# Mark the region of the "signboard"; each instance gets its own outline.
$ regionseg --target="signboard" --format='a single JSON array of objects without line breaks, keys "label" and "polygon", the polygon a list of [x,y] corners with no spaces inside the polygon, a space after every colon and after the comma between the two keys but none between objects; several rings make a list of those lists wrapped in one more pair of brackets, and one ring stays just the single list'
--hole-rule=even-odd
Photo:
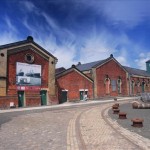
[{"label": "signboard", "polygon": [[17,86],[17,90],[22,91],[40,91],[41,89],[41,87],[39,86]]},{"label": "signboard", "polygon": [[23,87],[26,89],[28,89],[28,86],[33,86],[34,89],[36,85],[37,86],[41,86],[41,65],[31,64],[17,62],[16,65],[16,85],[18,85],[18,89],[20,87],[24,88]]}]

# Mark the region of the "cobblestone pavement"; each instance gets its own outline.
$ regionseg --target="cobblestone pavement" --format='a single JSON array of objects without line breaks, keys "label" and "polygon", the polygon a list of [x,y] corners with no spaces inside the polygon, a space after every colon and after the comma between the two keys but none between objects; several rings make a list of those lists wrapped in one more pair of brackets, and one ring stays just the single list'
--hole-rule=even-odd
[{"label": "cobblestone pavement", "polygon": [[1,125],[0,132],[0,150],[66,150],[67,146],[66,141],[67,137],[66,132],[67,134],[67,129],[68,123],[72,117],[73,116],[75,115],[78,109],[72,109],[74,110],[69,109],[71,110],[61,110],[49,111],[37,113],[33,113],[21,115],[11,118],[10,116],[10,121],[5,123]]},{"label": "cobblestone pavement", "polygon": [[126,150],[140,149],[139,147],[128,140],[126,139],[113,129],[112,128],[111,126],[107,124],[104,118],[105,116],[102,115],[102,112],[106,105],[105,106],[94,108],[87,111],[83,113],[80,120],[81,126],[81,131],[86,147],[87,150]]},{"label": "cobblestone pavement", "polygon": [[[0,128],[0,150],[61,150],[131,150],[135,149],[138,150],[142,149],[146,149],[146,147],[139,146],[135,145],[138,144],[133,141],[129,138],[125,136],[121,133],[117,131],[117,128],[120,129],[120,127],[114,128],[117,123],[113,121],[113,124],[110,123],[111,121],[108,115],[108,110],[105,108],[112,106],[112,102],[108,104],[101,104],[94,106],[90,106],[74,108],[58,110],[37,112],[35,113],[25,114],[14,116],[12,119],[11,117],[2,124]],[[134,138],[134,136],[131,137]]]},{"label": "cobblestone pavement", "polygon": [[[149,109],[133,109],[131,103],[126,103],[124,104],[119,106],[120,111],[122,112],[126,112],[127,114],[127,119],[118,119],[118,115],[111,112],[113,111],[108,109],[105,111],[105,115],[108,121],[113,127],[115,130],[116,128],[118,132],[123,135],[131,141],[136,144],[137,144],[144,149],[150,150],[150,134],[149,136],[150,127],[149,123],[150,123],[149,113]],[[136,128],[132,126],[131,118],[137,118],[135,117],[139,117],[144,119],[144,127],[140,128]]]}]

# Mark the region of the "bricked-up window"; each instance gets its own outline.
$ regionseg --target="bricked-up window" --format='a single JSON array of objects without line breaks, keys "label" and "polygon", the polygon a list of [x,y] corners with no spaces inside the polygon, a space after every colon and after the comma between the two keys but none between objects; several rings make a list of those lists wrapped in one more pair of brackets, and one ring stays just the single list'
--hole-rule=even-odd
[{"label": "bricked-up window", "polygon": [[116,91],[116,80],[111,80],[112,91]]},{"label": "bricked-up window", "polygon": [[109,94],[110,92],[110,79],[108,78],[106,78],[104,82],[105,82],[105,89],[106,87],[105,91],[106,89],[106,94]]},{"label": "bricked-up window", "polygon": [[121,92],[121,87],[122,83],[121,79],[119,79],[117,80],[118,90],[119,95]]}]

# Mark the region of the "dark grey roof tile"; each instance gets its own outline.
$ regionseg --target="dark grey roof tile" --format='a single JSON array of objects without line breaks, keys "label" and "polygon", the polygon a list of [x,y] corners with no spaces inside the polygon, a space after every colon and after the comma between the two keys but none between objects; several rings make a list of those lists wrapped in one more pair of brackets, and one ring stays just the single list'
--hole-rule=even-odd
[{"label": "dark grey roof tile", "polygon": [[135,75],[142,76],[150,77],[150,75],[147,71],[139,69],[129,67],[125,66],[123,66],[127,72],[131,74],[131,75]]},{"label": "dark grey roof tile", "polygon": [[103,60],[98,60],[100,61],[97,61],[89,63],[78,65],[75,67],[81,71],[86,71],[92,69],[92,67],[93,67],[101,62],[103,62]]}]

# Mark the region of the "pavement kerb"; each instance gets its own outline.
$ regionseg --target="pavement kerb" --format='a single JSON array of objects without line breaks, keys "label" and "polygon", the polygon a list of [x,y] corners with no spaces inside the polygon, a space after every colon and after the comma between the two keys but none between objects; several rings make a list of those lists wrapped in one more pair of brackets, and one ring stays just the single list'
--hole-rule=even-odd
[{"label": "pavement kerb", "polygon": [[[0,110],[0,114],[2,113],[17,112],[25,111],[34,110],[39,110],[50,109],[54,109],[65,108],[74,107],[82,105],[91,105],[103,103],[114,102],[114,99],[111,99],[107,100],[98,100],[82,101],[78,102],[80,103],[67,102],[63,104],[53,105],[46,106],[32,107],[20,108],[16,108]],[[140,98],[138,97],[124,97],[122,98],[118,98],[117,101],[133,100],[138,99]]]},{"label": "pavement kerb", "polygon": [[108,112],[110,108],[108,108],[104,111],[104,115],[107,120],[112,127],[124,137],[133,143],[141,148],[141,149],[148,150],[150,149],[150,139],[144,137],[140,135],[125,128],[118,124],[116,120],[113,120],[110,116],[109,118]]}]

